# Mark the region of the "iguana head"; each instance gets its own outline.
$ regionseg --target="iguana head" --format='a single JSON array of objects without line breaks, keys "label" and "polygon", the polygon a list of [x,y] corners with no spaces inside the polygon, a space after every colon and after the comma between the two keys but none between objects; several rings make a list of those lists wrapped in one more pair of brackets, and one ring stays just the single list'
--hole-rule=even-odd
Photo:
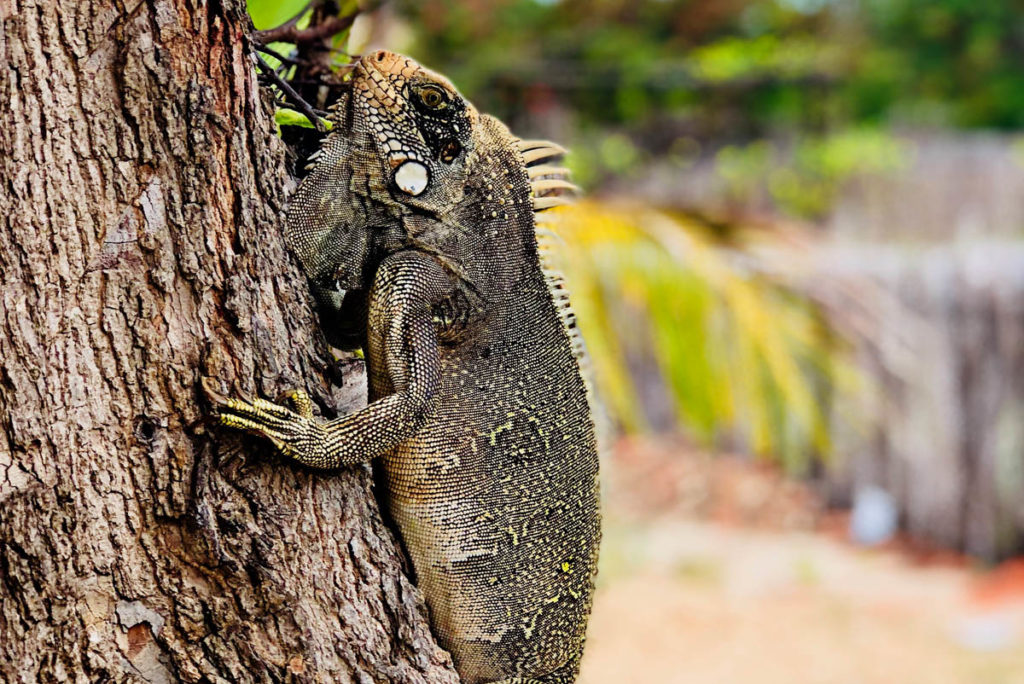
[{"label": "iguana head", "polygon": [[473,106],[463,98],[448,80],[401,55],[381,50],[360,59],[352,75],[352,127],[368,134],[380,163],[382,176],[386,179],[390,199],[436,216],[442,215],[461,200],[474,146],[473,130],[480,118]]},{"label": "iguana head", "polygon": [[374,268],[388,252],[414,245],[428,250],[433,236],[428,236],[462,200],[474,158],[474,132],[481,118],[473,106],[443,77],[424,68],[409,58],[383,50],[361,57],[352,72],[350,92],[332,109],[334,128],[315,156],[315,166],[292,197],[285,238],[316,288],[323,292],[331,289],[360,290],[368,288]]},{"label": "iguana head", "polygon": [[549,142],[519,140],[498,120],[479,113],[446,79],[401,55],[380,50],[359,59],[352,72],[350,89],[331,110],[334,127],[315,156],[315,164],[292,198],[287,219],[286,241],[301,263],[321,303],[335,309],[343,291],[367,292],[380,262],[395,250],[414,249],[431,254],[470,290],[484,298],[501,295],[523,280],[523,272],[539,261],[532,213],[566,203],[561,192],[575,188],[567,181],[567,169],[546,164],[565,150]]}]

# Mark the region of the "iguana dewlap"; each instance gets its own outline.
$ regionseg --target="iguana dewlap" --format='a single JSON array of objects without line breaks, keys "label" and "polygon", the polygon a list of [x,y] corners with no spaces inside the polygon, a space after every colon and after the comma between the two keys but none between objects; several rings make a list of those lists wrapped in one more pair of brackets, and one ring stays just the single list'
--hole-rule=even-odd
[{"label": "iguana dewlap", "polygon": [[366,347],[371,403],[357,413],[319,423],[304,392],[293,393],[289,409],[266,401],[229,401],[219,408],[221,423],[265,435],[285,454],[310,467],[330,469],[380,458],[387,504],[429,607],[432,627],[465,682],[573,682],[578,671],[590,609],[600,530],[595,429],[581,367],[581,347],[561,279],[545,269],[537,212],[562,203],[556,192],[570,186],[564,169],[546,164],[564,151],[550,143],[520,141],[498,120],[478,113],[448,81],[400,55],[382,51],[362,58],[353,71],[351,93],[332,110],[333,127],[291,203],[286,238],[320,296],[326,335],[332,339],[357,339]]}]

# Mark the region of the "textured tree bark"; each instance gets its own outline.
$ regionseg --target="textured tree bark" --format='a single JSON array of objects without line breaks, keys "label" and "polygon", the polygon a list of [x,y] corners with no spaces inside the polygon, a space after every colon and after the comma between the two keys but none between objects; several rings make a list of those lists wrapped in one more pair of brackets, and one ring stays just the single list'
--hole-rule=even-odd
[{"label": "textured tree bark", "polygon": [[[315,325],[304,281],[285,251],[280,235],[283,201],[289,191],[284,152],[255,81],[244,33],[248,22],[241,2],[0,0],[0,286],[0,681],[261,681],[456,682],[449,659],[429,634],[420,595],[401,573],[401,558],[374,505],[368,469],[326,475],[302,471],[275,458],[263,444],[206,427],[201,378],[223,392],[274,395],[288,387],[305,387],[327,413],[352,410],[362,396],[352,370],[343,389],[330,388],[333,364]],[[232,445],[244,458],[223,459],[222,445]]]}]

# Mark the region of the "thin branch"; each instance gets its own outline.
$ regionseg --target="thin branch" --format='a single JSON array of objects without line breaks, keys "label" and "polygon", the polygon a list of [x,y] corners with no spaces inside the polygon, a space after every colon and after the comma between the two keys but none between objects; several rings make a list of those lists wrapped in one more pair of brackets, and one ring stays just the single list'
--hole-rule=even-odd
[{"label": "thin branch", "polygon": [[297,59],[297,58],[286,56],[268,46],[256,44],[256,49],[261,52],[275,58],[285,65],[296,66],[306,66],[311,63],[307,60]]},{"label": "thin branch", "polygon": [[299,108],[302,113],[306,115],[317,131],[322,133],[327,130],[320,118],[314,110],[294,89],[289,83],[278,75],[260,55],[254,54],[258,65],[265,76],[285,93]]},{"label": "thin branch", "polygon": [[278,41],[287,42],[295,44],[309,44],[330,37],[347,29],[352,25],[356,15],[342,17],[331,17],[321,24],[303,29],[298,29],[292,20],[278,27],[254,32],[253,37],[255,41],[264,45]]},{"label": "thin branch", "polygon": [[[288,28],[294,28],[302,17],[308,12],[315,9],[323,4],[323,0],[309,0],[305,6],[291,18],[279,26],[272,29],[268,29],[268,31],[276,31]],[[257,38],[258,40],[258,34],[261,32],[256,32]],[[273,41],[265,41],[265,44],[271,42]]]}]

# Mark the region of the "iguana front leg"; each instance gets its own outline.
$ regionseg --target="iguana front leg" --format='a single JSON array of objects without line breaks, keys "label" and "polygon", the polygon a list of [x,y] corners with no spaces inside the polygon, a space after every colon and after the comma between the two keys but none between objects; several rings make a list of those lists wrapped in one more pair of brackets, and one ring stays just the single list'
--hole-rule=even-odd
[{"label": "iguana front leg", "polygon": [[383,368],[371,370],[385,373],[394,392],[373,402],[358,412],[324,423],[315,420],[308,396],[300,390],[289,394],[291,408],[260,399],[249,402],[236,399],[222,400],[216,408],[221,425],[245,430],[268,438],[282,454],[312,468],[331,469],[368,461],[390,450],[418,430],[436,399],[440,381],[437,331],[432,320],[432,305],[444,297],[451,288],[450,278],[434,259],[420,252],[402,251],[387,257],[378,270],[370,296],[368,339],[372,358],[383,360]]}]

